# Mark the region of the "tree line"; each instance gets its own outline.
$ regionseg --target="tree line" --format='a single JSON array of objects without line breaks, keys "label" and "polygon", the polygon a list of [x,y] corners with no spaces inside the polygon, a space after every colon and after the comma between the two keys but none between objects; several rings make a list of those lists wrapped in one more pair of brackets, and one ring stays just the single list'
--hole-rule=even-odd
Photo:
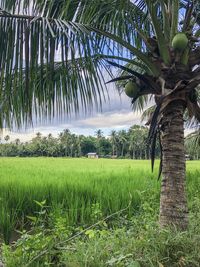
[{"label": "tree line", "polygon": [[[101,157],[108,158],[120,158],[143,159],[149,159],[150,157],[147,145],[148,127],[144,126],[135,125],[126,130],[112,130],[109,136],[105,137],[101,129],[99,129],[95,132],[95,136],[90,136],[78,135],[71,133],[69,129],[65,129],[59,134],[57,138],[52,135],[51,133],[44,137],[39,131],[31,141],[27,142],[21,142],[20,139],[16,139],[10,143],[10,136],[6,135],[0,145],[0,156],[7,156],[12,157],[16,156],[25,157],[35,157],[39,156],[54,157],[80,157],[87,156],[88,153],[95,152]],[[194,149],[193,145],[194,143],[190,135],[186,141],[186,154],[190,154],[190,158],[197,159],[200,157],[200,153],[199,149]],[[160,154],[160,148],[157,142],[155,152],[157,158]]]},{"label": "tree line", "polygon": [[[95,136],[90,136],[78,135],[71,133],[69,129],[66,129],[59,133],[58,137],[54,137],[51,133],[46,136],[42,136],[42,134],[38,132],[32,140],[28,142],[22,142],[18,139],[11,142],[9,135],[5,136],[0,145],[0,156],[13,156],[30,157],[34,156],[73,157],[78,157],[87,156],[87,153],[96,152],[101,157],[133,158],[134,159],[145,159],[149,158],[146,142],[148,134],[148,128],[144,126],[134,125],[128,130],[120,130],[118,131],[112,130],[109,136],[105,137],[102,130],[98,129],[95,133]],[[159,146],[157,146],[156,153],[157,157],[159,154]]]}]

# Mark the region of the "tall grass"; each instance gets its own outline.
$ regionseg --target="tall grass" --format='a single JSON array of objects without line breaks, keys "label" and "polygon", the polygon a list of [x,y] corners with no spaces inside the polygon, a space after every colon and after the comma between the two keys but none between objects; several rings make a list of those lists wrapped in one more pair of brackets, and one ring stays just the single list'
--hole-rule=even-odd
[{"label": "tall grass", "polygon": [[[140,193],[138,192],[153,190],[159,202],[159,191],[160,183],[156,180],[157,170],[157,164],[154,174],[151,173],[149,161],[115,160],[97,159],[99,160],[85,159],[42,158],[0,158],[0,232],[7,244],[14,229],[23,227],[27,220],[27,216],[32,216],[38,211],[39,207],[33,200],[41,201],[46,200],[46,205],[49,206],[49,210],[55,210],[61,207],[69,224],[84,224],[88,223],[92,220],[91,215],[92,204],[99,203],[104,216],[126,207],[132,196],[132,203],[129,212],[129,216],[135,213],[138,209],[140,205]],[[194,192],[194,190],[200,190],[200,167],[197,161],[188,162],[188,192],[190,197]]]}]

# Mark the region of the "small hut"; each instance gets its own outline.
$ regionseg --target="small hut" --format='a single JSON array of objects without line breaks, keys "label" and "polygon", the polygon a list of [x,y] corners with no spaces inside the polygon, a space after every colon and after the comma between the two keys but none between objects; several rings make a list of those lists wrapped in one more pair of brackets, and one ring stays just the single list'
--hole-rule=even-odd
[{"label": "small hut", "polygon": [[93,152],[91,152],[87,154],[88,158],[97,159],[98,157],[97,153]]}]

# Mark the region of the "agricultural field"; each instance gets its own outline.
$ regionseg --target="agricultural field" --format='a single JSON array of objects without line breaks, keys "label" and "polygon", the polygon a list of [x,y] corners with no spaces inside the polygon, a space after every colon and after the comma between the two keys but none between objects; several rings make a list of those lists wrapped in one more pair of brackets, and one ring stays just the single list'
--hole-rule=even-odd
[{"label": "agricultural field", "polygon": [[[104,216],[110,214],[126,207],[131,199],[131,205],[128,211],[129,215],[135,214],[140,205],[140,198],[141,192],[154,192],[159,203],[159,188],[160,184],[157,180],[156,176],[158,171],[156,166],[154,173],[151,172],[150,161],[116,160],[97,159],[99,160],[85,159],[49,158],[0,158],[0,229],[4,239],[8,242],[10,240],[13,231],[16,227],[23,228],[27,220],[27,216],[33,216],[38,211],[39,207],[35,201],[41,202],[46,200],[46,204],[51,210],[55,210],[59,207],[66,211],[67,222],[71,225],[89,223],[91,219],[91,210],[95,203],[99,203]],[[188,177],[188,193],[192,192],[196,184],[200,185],[200,164],[194,160],[187,163]]]},{"label": "agricultural field", "polygon": [[[62,211],[67,219],[67,224],[72,225],[84,225],[94,221],[93,210],[97,207],[101,210],[102,216],[106,216],[126,207],[131,203],[127,211],[128,216],[134,215],[140,207],[141,201],[141,196],[145,196],[151,191],[157,204],[159,204],[159,192],[160,182],[157,181],[158,163],[157,161],[154,173],[152,174],[150,166],[150,161],[138,160],[125,160],[93,159],[45,158],[0,158],[0,231],[2,239],[8,244],[13,238],[13,234],[15,229],[21,230],[27,226],[28,218],[36,216],[41,206],[37,204],[44,201],[49,211],[54,212]],[[194,194],[194,190],[200,190],[200,164],[196,161],[187,161],[187,172],[188,192],[189,196]]]},{"label": "agricultural field", "polygon": [[142,191],[150,187],[158,188],[159,186],[150,171],[150,166],[147,162],[126,160],[107,160],[103,159],[95,160],[90,159],[36,158],[0,158],[0,196],[1,200],[0,205],[0,228],[4,238],[8,242],[15,227],[23,227],[23,223],[27,221],[25,216],[34,216],[34,214],[39,208],[35,201],[41,202],[46,200],[46,205],[55,210],[62,207],[65,211],[68,218],[69,224],[79,223],[82,224],[90,221],[90,217],[92,204],[99,203],[104,215],[114,212],[127,206],[130,200],[130,193],[131,195],[133,204],[130,211],[137,209],[140,201],[138,195],[137,190]]}]

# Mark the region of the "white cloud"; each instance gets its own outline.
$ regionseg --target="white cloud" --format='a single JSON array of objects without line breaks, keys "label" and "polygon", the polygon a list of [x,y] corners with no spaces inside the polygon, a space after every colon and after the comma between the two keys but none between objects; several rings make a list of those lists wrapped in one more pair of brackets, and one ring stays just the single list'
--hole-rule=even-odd
[{"label": "white cloud", "polygon": [[140,114],[132,113],[134,112],[129,112],[121,110],[121,111],[114,113],[108,112],[110,113],[101,114],[97,114],[97,116],[83,120],[77,121],[76,124],[82,126],[82,127],[103,128],[109,127],[114,128],[121,126],[127,127],[135,123],[139,123],[140,121]]},{"label": "white cloud", "polygon": [[[50,124],[37,126],[33,128],[30,128],[25,131],[16,132],[18,131],[11,132],[7,129],[3,129],[3,136],[2,138],[9,134],[11,142],[18,138],[23,142],[31,140],[35,136],[37,132],[41,132],[44,137],[50,133],[57,137],[59,133],[65,129],[69,129],[73,133],[77,134],[90,135],[94,135],[97,129],[101,129],[106,137],[108,136],[112,130],[128,129],[131,126],[135,124],[141,124],[141,113],[134,113],[129,110],[122,109],[117,111],[111,111],[103,113],[98,113],[94,114],[89,117],[80,118],[74,119],[65,123],[54,122],[51,126]],[[185,137],[194,130],[191,129],[185,129]]]},{"label": "white cloud", "polygon": [[3,133],[3,137],[8,134],[10,137],[11,142],[17,138],[18,138],[22,141],[27,141],[33,138],[37,132],[41,132],[44,135],[48,135],[48,133],[52,133],[55,136],[57,136],[59,132],[67,128],[72,132],[78,134],[90,135],[94,135],[96,129],[101,128],[105,135],[109,135],[110,131],[113,129],[128,129],[131,125],[140,123],[140,114],[133,113],[126,110],[120,110],[116,112],[97,113],[92,116],[80,119],[75,120],[75,119],[67,123],[55,123],[52,125],[41,125],[37,127],[27,129],[26,131],[19,131],[21,132],[15,131],[11,132],[7,129],[4,129]]}]

